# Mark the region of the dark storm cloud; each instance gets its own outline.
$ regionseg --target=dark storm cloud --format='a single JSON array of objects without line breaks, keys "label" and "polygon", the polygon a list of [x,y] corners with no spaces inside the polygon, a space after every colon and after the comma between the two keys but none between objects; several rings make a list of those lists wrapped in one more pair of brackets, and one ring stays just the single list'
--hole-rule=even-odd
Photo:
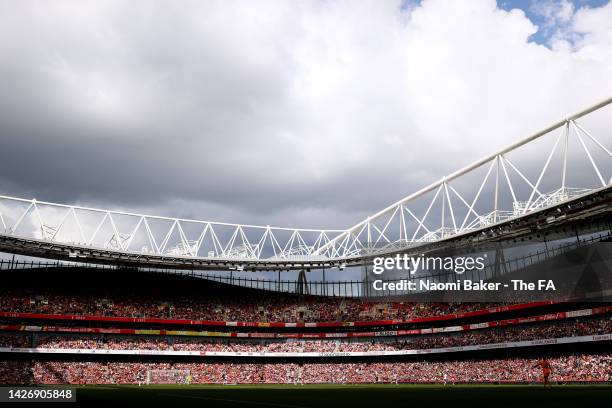
[{"label": "dark storm cloud", "polygon": [[[593,85],[610,73],[609,60],[593,68],[571,63],[569,72],[555,71],[560,53],[526,44],[533,26],[517,13],[499,13],[487,2],[447,10],[434,0],[410,11],[401,11],[397,4],[314,2],[293,5],[283,2],[142,2],[0,2],[0,173],[1,193],[45,200],[127,208],[141,208],[170,215],[220,219],[226,221],[344,227],[453,170],[593,99],[601,89],[570,101],[563,86],[567,74],[583,85]],[[479,8],[483,24],[470,28],[461,23],[462,8]],[[553,92],[535,95],[532,104],[551,108],[541,113],[524,105],[524,94],[535,85]],[[518,62],[514,68],[493,59],[501,47]],[[431,23],[439,19],[447,21],[453,36]],[[457,61],[468,54],[469,65],[450,66],[446,60]],[[486,74],[494,70],[508,80],[502,83]],[[560,74],[537,73],[543,65]],[[485,31],[491,38],[474,43]],[[506,120],[510,111],[522,120]]]}]

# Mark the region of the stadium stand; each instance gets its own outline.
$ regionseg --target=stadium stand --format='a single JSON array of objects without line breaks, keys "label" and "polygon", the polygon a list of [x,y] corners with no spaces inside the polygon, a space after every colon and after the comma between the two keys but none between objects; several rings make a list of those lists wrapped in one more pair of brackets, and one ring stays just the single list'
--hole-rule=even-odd
[{"label": "stadium stand", "polygon": [[[172,382],[211,383],[221,384],[276,383],[430,383],[438,382],[459,383],[515,382],[526,383],[539,381],[539,370],[535,369],[537,358],[505,358],[438,361],[351,363],[267,363],[263,364],[239,363],[123,362],[43,361],[4,361],[0,367],[0,383],[18,382],[24,384],[134,384],[147,381],[152,371],[168,371],[176,374],[188,373],[184,376],[176,375]],[[577,353],[563,356],[552,357],[548,360],[555,369],[551,381],[564,382],[612,382],[612,353]],[[164,382],[170,382],[167,377]]]},{"label": "stadium stand", "polygon": [[364,341],[344,339],[312,340],[261,340],[257,341],[240,339],[224,340],[214,340],[203,338],[187,338],[179,336],[120,336],[111,334],[101,335],[74,334],[53,335],[41,333],[28,335],[0,333],[0,347],[30,347],[50,349],[90,349],[129,350],[181,350],[241,352],[357,352],[382,351],[452,347],[542,339],[549,339],[590,335],[612,334],[612,316],[608,314],[587,318],[569,319],[565,321],[546,322],[512,327],[500,327],[450,333],[428,334],[410,337],[394,337]]},{"label": "stadium stand", "polygon": [[[548,355],[554,369],[553,382],[611,381],[612,356],[608,351],[612,336],[612,305],[551,302],[518,305],[469,303],[457,304],[364,301],[359,299],[304,296],[241,288],[185,277],[131,272],[124,275],[90,276],[86,279],[100,284],[83,284],[82,275],[9,275],[0,292],[0,383],[37,384],[204,383],[296,383],[459,382],[534,382],[540,378],[536,367],[540,354]],[[186,323],[215,326],[215,331],[182,330]],[[520,343],[521,350],[512,349],[514,358],[507,358],[506,351]]]},{"label": "stadium stand", "polygon": [[[4,272],[4,284],[0,289],[0,317],[7,317],[6,313],[27,313],[49,315],[69,315],[71,320],[78,316],[105,318],[110,322],[114,318],[155,319],[203,321],[212,324],[221,322],[238,322],[238,326],[248,326],[252,323],[264,323],[264,327],[277,325],[282,327],[282,323],[325,323],[332,328],[335,321],[340,328],[347,322],[388,322],[392,323],[409,322],[414,319],[453,318],[469,313],[477,315],[489,313],[497,307],[501,312],[506,307],[520,309],[547,305],[551,302],[507,306],[499,303],[418,303],[402,301],[370,301],[357,298],[309,296],[302,296],[233,286],[205,280],[179,276],[137,272],[113,272],[85,271],[81,274],[69,269],[65,274],[54,270],[52,274],[28,272],[22,277],[19,272]],[[88,273],[87,282],[94,281],[97,285],[81,284]],[[24,278],[29,282],[23,286]]]}]

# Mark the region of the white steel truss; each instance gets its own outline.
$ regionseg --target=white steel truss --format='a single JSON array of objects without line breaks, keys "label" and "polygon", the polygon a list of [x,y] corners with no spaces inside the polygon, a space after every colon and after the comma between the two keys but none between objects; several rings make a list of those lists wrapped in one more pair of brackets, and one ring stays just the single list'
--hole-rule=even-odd
[{"label": "white steel truss", "polygon": [[[366,254],[390,252],[442,240],[524,216],[538,210],[555,205],[612,186],[612,153],[601,140],[595,137],[577,120],[612,103],[609,98],[495,153],[479,160],[402,199],[346,230],[330,230],[287,228],[173,218],[53,203],[0,195],[0,235],[10,236],[134,254],[256,262],[280,260],[308,262],[351,259]],[[556,133],[551,148],[537,147],[535,156],[519,166],[512,155],[525,146],[533,145]]]}]

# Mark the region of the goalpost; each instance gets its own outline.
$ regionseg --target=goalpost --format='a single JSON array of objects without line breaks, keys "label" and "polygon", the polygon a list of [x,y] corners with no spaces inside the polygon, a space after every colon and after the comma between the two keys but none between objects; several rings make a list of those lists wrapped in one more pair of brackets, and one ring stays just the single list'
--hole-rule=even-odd
[{"label": "goalpost", "polygon": [[161,370],[147,370],[146,380],[146,384],[191,384],[191,379],[190,370],[163,369]]}]

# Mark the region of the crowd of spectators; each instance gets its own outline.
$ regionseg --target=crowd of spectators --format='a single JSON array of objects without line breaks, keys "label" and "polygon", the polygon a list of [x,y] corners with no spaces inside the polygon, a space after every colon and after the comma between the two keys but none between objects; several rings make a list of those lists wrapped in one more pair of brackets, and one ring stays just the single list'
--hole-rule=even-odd
[{"label": "crowd of spectators", "polygon": [[420,303],[398,302],[367,302],[359,299],[306,296],[301,298],[293,295],[253,291],[250,297],[238,296],[232,298],[211,296],[201,298],[180,296],[163,298],[115,296],[109,297],[93,297],[76,294],[72,295],[52,293],[23,295],[17,292],[0,292],[0,311],[29,313],[62,314],[121,317],[183,319],[216,321],[281,322],[361,321],[393,319],[405,320],[412,318],[436,316],[486,309],[499,304],[467,303]]},{"label": "crowd of spectators", "polygon": [[[302,364],[280,363],[255,364],[251,363],[118,362],[33,361],[0,361],[0,384],[134,384],[157,378],[148,374],[162,370],[173,370],[174,375],[162,377],[161,381],[228,384],[261,383],[374,383],[427,382],[440,383],[481,382],[540,382],[541,370],[537,364],[538,358],[508,358],[471,360],[352,363],[306,363]],[[552,369],[551,380],[561,382],[584,381],[612,381],[612,354],[584,353],[547,358]]]},{"label": "crowd of spectators", "polygon": [[213,351],[220,352],[346,352],[385,351],[464,346],[482,344],[603,334],[612,333],[612,314],[591,317],[483,329],[458,332],[408,336],[396,338],[378,338],[374,341],[357,339],[299,340],[244,340],[240,339],[222,340],[198,337],[172,336],[149,336],[133,335],[129,336],[111,335],[58,335],[42,334],[32,335],[31,341],[27,335],[0,334],[0,345],[16,347],[25,347],[29,344],[41,348],[87,349],[144,350]]},{"label": "crowd of spectators", "polygon": [[30,347],[32,344],[32,339],[30,335],[12,334],[8,334],[0,333],[0,347]]}]

